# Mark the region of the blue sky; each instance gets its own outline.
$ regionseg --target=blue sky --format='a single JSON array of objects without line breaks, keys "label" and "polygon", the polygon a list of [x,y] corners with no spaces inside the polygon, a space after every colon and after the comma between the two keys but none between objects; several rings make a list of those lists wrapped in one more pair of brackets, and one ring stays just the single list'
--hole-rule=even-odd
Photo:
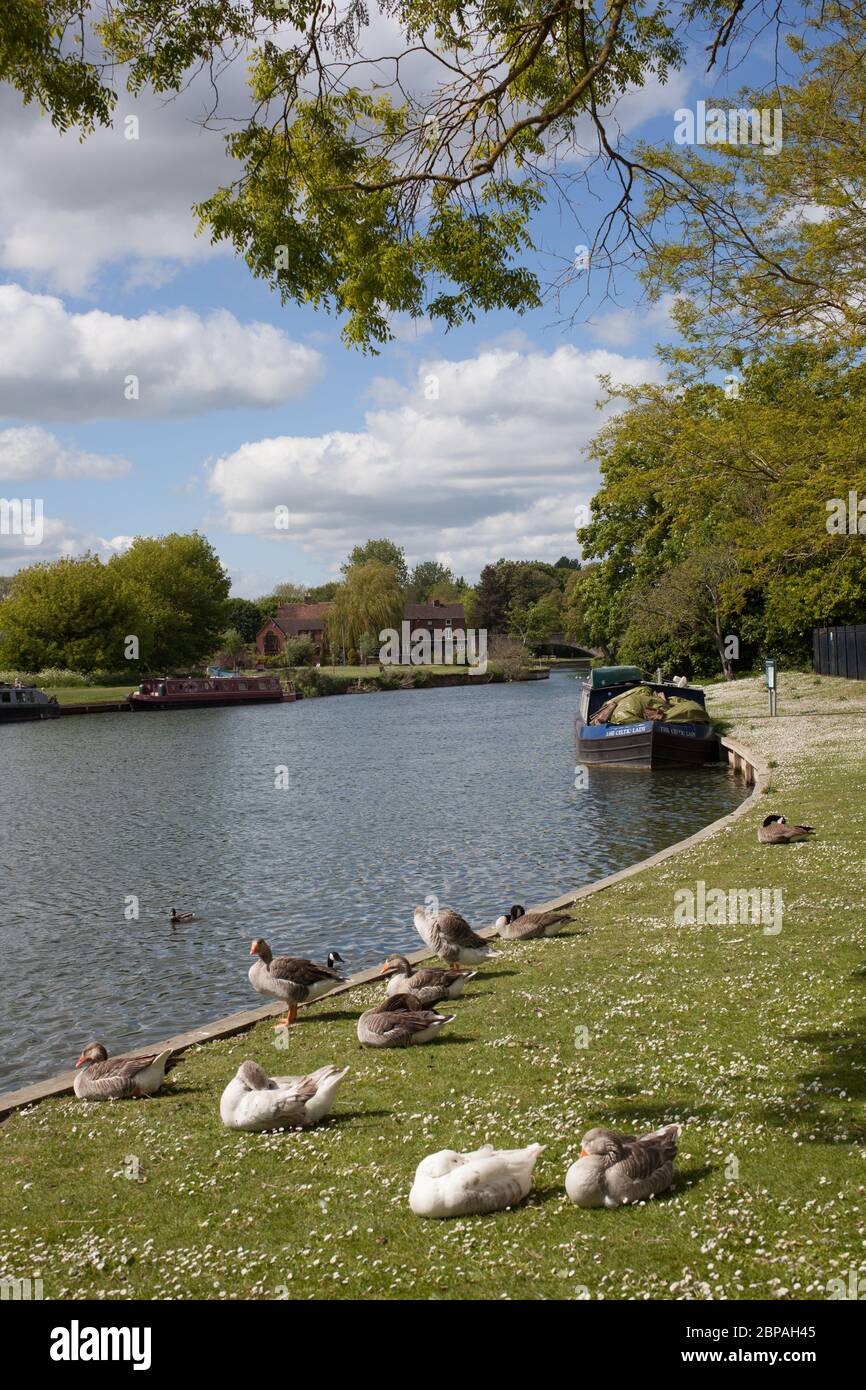
[{"label": "blue sky", "polygon": [[[618,303],[599,306],[590,323],[563,324],[553,303],[522,318],[495,312],[456,332],[399,323],[399,339],[373,358],[343,347],[334,317],[280,302],[233,257],[194,238],[190,202],[214,189],[224,173],[221,136],[197,128],[195,91],[173,105],[122,98],[114,128],[81,145],[74,135],[62,137],[6,90],[0,104],[6,137],[0,172],[0,496],[42,498],[47,525],[41,546],[24,548],[19,537],[0,535],[0,572],[91,547],[106,555],[135,535],[199,528],[209,536],[232,575],[234,592],[254,597],[284,578],[315,584],[334,576],[349,547],[369,536],[387,535],[405,546],[411,560],[439,557],[473,580],[488,558],[575,555],[574,508],[589,501],[597,480],[583,449],[602,420],[595,407],[601,370],[634,383],[658,375],[653,344],[669,337],[664,306],[649,311],[626,276],[618,282]],[[768,56],[757,51],[731,84],[721,75],[708,83],[697,56],[687,72],[628,99],[618,115],[630,139],[671,140],[676,109],[699,99],[727,100],[741,83],[769,75]],[[585,238],[570,216],[551,204],[538,220],[537,238],[564,259]],[[290,508],[289,533],[276,532],[271,517],[276,503]],[[123,118],[132,112],[139,117],[139,140],[124,140]],[[123,399],[126,374],[139,376],[139,400]],[[427,400],[424,382],[437,377],[438,399]]]}]

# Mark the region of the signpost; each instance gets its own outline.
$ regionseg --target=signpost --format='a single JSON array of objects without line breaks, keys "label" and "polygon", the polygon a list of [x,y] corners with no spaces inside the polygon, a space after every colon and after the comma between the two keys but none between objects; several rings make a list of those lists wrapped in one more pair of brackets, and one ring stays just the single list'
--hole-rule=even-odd
[{"label": "signpost", "polygon": [[768,693],[769,714],[774,717],[777,712],[777,662],[775,658],[765,658],[764,665],[765,683]]}]

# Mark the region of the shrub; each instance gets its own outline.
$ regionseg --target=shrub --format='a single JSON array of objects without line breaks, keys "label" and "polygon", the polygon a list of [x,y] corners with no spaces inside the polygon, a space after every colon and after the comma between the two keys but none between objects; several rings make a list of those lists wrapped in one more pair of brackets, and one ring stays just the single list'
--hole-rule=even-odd
[{"label": "shrub", "polygon": [[314,660],[315,652],[311,639],[307,636],[287,639],[282,659],[285,665],[293,667],[310,666]]},{"label": "shrub", "polygon": [[0,682],[12,684],[17,680],[24,684],[32,684],[40,687],[59,688],[85,687],[94,684],[93,679],[81,673],[61,668],[46,668],[38,672],[8,671],[0,671]]}]

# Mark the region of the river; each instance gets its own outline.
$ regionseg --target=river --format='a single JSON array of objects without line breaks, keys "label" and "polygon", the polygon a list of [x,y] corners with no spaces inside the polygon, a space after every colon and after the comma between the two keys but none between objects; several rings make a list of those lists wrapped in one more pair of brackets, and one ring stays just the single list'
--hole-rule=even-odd
[{"label": "river", "polygon": [[[83,1044],[100,1037],[114,1054],[262,1001],[247,983],[249,942],[262,934],[276,951],[320,959],[338,949],[349,972],[378,964],[390,950],[418,948],[412,908],[431,894],[482,926],[516,901],[528,905],[576,888],[661,849],[733,809],[747,790],[723,769],[675,773],[598,770],[583,789],[575,786],[573,728],[579,688],[570,673],[558,670],[549,681],[329,698],[268,707],[75,717],[2,729],[4,812],[0,826],[0,1090],[40,1079],[73,1065]],[[172,906],[198,913],[195,923],[173,928],[168,919]]]}]

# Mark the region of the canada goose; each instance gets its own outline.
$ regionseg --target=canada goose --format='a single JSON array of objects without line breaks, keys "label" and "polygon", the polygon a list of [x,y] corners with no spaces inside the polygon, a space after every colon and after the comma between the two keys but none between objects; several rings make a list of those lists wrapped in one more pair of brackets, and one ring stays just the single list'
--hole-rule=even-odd
[{"label": "canada goose", "polygon": [[292,1025],[296,1019],[298,1004],[312,1002],[345,980],[329,962],[342,959],[334,951],[329,954],[327,965],[318,965],[306,959],[283,956],[274,957],[268,943],[261,937],[252,942],[249,954],[259,957],[247,973],[254,990],[267,997],[278,999],[287,1005],[287,1018],[274,1026],[280,1028]]},{"label": "canada goose", "polygon": [[789,825],[783,815],[768,815],[758,830],[758,841],[765,844],[785,844],[807,839],[810,834],[814,832],[814,828],[807,825]]},{"label": "canada goose", "polygon": [[462,916],[447,908],[440,908],[437,912],[418,905],[414,911],[414,925],[422,939],[442,959],[449,963],[475,964],[498,957],[501,953],[493,950],[484,939],[477,935]]},{"label": "canada goose", "polygon": [[420,1001],[414,994],[402,992],[388,996],[378,1005],[363,1013],[357,1022],[357,1038],[362,1045],[374,1047],[400,1047],[425,1043],[434,1039],[445,1025],[453,1020],[454,1015],[440,1014],[433,1010],[421,1007]]},{"label": "canada goose", "polygon": [[681,1127],[677,1124],[672,1124],[638,1138],[603,1128],[592,1129],[583,1138],[580,1158],[568,1169],[565,1182],[567,1194],[572,1202],[581,1207],[605,1207],[611,1209],[641,1201],[668,1189],[673,1181],[674,1164]]},{"label": "canada goose", "polygon": [[570,914],[565,911],[555,910],[526,912],[522,905],[513,905],[508,915],[500,916],[496,922],[499,936],[503,939],[512,940],[524,940],[555,935],[560,927],[570,920]]},{"label": "canada goose", "polygon": [[167,1062],[171,1056],[171,1048],[160,1053],[133,1057],[121,1057],[109,1059],[106,1047],[100,1042],[93,1042],[83,1050],[76,1064],[79,1069],[73,1084],[74,1093],[80,1099],[97,1101],[154,1095],[163,1084]]},{"label": "canada goose", "polygon": [[462,993],[465,984],[478,975],[477,971],[460,971],[455,969],[427,968],[414,968],[404,955],[390,954],[385,961],[379,973],[394,972],[388,984],[387,992],[389,996],[399,993],[413,993],[424,1006],[431,1006],[447,998],[458,998]]},{"label": "canada goose", "polygon": [[497,1151],[490,1144],[466,1155],[445,1149],[427,1157],[418,1164],[409,1198],[411,1209],[416,1216],[438,1218],[496,1211],[515,1206],[529,1194],[535,1164],[544,1146],[534,1143],[523,1149]]},{"label": "canada goose", "polygon": [[270,1078],[261,1066],[250,1059],[242,1063],[235,1076],[223,1092],[220,1103],[220,1117],[227,1127],[248,1132],[258,1132],[281,1128],[312,1127],[330,1112],[338,1088],[349,1069],[327,1065],[306,1076]]}]

